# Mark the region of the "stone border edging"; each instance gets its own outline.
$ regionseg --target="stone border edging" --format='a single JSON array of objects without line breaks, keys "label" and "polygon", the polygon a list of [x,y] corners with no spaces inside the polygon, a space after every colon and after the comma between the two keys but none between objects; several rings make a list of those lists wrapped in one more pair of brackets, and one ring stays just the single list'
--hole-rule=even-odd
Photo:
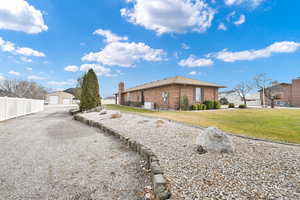
[{"label": "stone border edging", "polygon": [[[103,123],[92,121],[94,120],[89,120],[83,117],[84,116],[77,115],[78,113],[73,117],[75,121],[76,120],[93,127],[95,127],[115,137],[134,151],[136,152],[144,158],[146,159],[147,165],[147,169],[151,170],[152,181],[153,189],[155,195],[158,200],[165,200],[170,199],[171,195],[171,193],[168,187],[168,184],[164,176],[164,173],[160,165],[159,159],[151,149],[128,137],[124,136],[117,131],[102,124]],[[72,114],[71,110],[69,114]]]}]

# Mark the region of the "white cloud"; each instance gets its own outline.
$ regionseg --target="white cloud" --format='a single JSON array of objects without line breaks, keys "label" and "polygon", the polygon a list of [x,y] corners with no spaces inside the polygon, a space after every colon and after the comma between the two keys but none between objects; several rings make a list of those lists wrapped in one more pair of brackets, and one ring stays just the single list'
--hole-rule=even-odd
[{"label": "white cloud", "polygon": [[224,23],[220,23],[218,27],[218,30],[221,30],[226,31],[227,29],[227,28]]},{"label": "white cloud", "polygon": [[40,10],[38,10],[24,0],[1,0],[0,7],[0,29],[12,30],[16,31],[20,31],[31,34],[38,33],[39,33],[48,29],[47,25],[45,25],[42,13]]},{"label": "white cloud", "polygon": [[110,77],[115,75],[111,74],[111,70],[110,68],[106,68],[100,65],[96,64],[84,64],[80,66],[80,71],[82,71],[86,72],[90,69],[93,69],[98,76],[105,76]]},{"label": "white cloud", "polygon": [[26,78],[29,80],[45,80],[46,78],[39,76],[33,75],[31,75]]},{"label": "white cloud", "polygon": [[127,41],[128,39],[128,37],[122,37],[117,35],[113,33],[109,30],[97,29],[99,30],[97,30],[92,34],[100,35],[104,37],[105,38],[105,42],[108,43],[122,41]]},{"label": "white cloud", "polygon": [[191,48],[187,45],[188,44],[183,43],[181,44],[181,48],[187,50]]},{"label": "white cloud", "polygon": [[186,59],[181,60],[178,64],[181,66],[188,67],[204,67],[213,65],[214,62],[211,59],[197,58],[195,56],[191,55]]},{"label": "white cloud", "polygon": [[250,50],[235,52],[231,52],[226,49],[217,53],[209,55],[216,58],[217,59],[222,60],[225,62],[232,62],[244,60],[252,60],[260,58],[266,58],[271,56],[275,53],[292,53],[296,51],[300,48],[300,43],[298,43],[291,41],[284,41],[280,42],[276,42],[269,46],[265,48],[257,50]]},{"label": "white cloud", "polygon": [[20,76],[20,72],[17,72],[12,70],[8,72],[9,74],[17,76]]},{"label": "white cloud", "polygon": [[76,80],[70,79],[66,81],[51,81],[47,82],[48,85],[55,86],[63,86],[72,85],[76,83]]},{"label": "white cloud", "polygon": [[65,71],[74,72],[78,71],[79,69],[80,68],[74,65],[68,65],[70,66],[66,66],[64,69]]},{"label": "white cloud", "polygon": [[22,47],[23,48],[18,48],[16,49],[16,53],[21,54],[19,55],[30,56],[41,57],[45,57],[45,54],[41,52],[34,50],[30,48]]},{"label": "white cloud", "polygon": [[245,15],[240,15],[240,18],[236,21],[234,22],[235,26],[236,24],[237,26],[242,24],[245,23],[246,19]]},{"label": "white cloud", "polygon": [[210,26],[216,12],[207,4],[202,0],[136,0],[127,0],[127,2],[133,3],[133,8],[129,9],[125,8],[121,9],[121,15],[127,18],[128,21],[134,24],[142,26],[147,29],[156,31],[158,35],[159,34],[172,33],[182,33],[190,31],[199,32],[203,32],[207,30]]},{"label": "white cloud", "polygon": [[22,56],[21,58],[20,56],[21,61],[29,63],[33,62],[32,61],[32,59]]},{"label": "white cloud", "polygon": [[97,52],[92,52],[82,57],[82,61],[86,61],[93,62],[93,61],[101,63],[105,65],[113,66],[128,67],[133,67],[134,63],[141,60],[152,61],[159,61],[163,60],[165,53],[162,49],[153,49],[147,45],[143,43],[114,42],[112,43],[108,43],[101,51]]},{"label": "white cloud", "polygon": [[9,41],[5,41],[4,39],[0,37],[0,50],[4,52],[9,52],[13,54],[27,56],[44,57],[45,57],[45,54],[41,52],[34,50],[30,48],[24,47],[16,47],[15,44]]},{"label": "white cloud", "polygon": [[264,0],[224,0],[225,4],[228,6],[236,5],[247,4],[254,8],[260,5]]},{"label": "white cloud", "polygon": [[197,72],[196,71],[193,71],[189,72],[189,75],[197,75]]},{"label": "white cloud", "polygon": [[27,67],[26,70],[30,71],[34,70],[30,67]]}]

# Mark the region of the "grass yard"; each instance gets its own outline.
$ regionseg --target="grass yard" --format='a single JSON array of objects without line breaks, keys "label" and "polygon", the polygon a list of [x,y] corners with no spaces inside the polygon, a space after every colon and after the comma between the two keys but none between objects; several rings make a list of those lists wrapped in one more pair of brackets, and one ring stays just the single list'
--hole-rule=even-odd
[{"label": "grass yard", "polygon": [[218,110],[206,112],[189,112],[167,111],[155,111],[116,105],[106,105],[107,109],[111,109],[142,114],[145,115],[169,119],[190,124],[204,127],[213,126],[217,127],[225,131],[229,132],[253,137],[273,140],[300,144],[300,110],[292,109],[255,109],[233,110]]}]

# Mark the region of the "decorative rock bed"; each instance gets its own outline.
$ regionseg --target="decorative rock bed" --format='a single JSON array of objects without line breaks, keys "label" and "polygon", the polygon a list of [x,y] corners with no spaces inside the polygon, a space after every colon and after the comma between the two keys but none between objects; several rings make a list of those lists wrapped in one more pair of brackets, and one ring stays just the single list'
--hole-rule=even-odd
[{"label": "decorative rock bed", "polygon": [[168,184],[165,178],[164,177],[164,173],[160,165],[158,157],[152,152],[152,150],[136,141],[125,136],[124,136],[117,131],[107,127],[101,123],[89,119],[81,115],[76,115],[75,114],[74,119],[84,123],[93,127],[99,128],[100,130],[116,137],[117,138],[126,145],[130,147],[131,149],[139,154],[146,160],[147,164],[147,170],[151,170],[153,189],[153,191],[155,195],[158,200],[165,200],[170,198],[171,197],[171,193],[170,193]]},{"label": "decorative rock bed", "polygon": [[[108,109],[108,114],[99,116],[99,113],[86,113],[77,115],[76,118],[82,118],[84,122],[96,126],[105,125],[105,129],[113,134],[118,131],[118,137],[133,148],[140,152],[144,152],[153,174],[164,172],[164,176],[167,181],[162,182],[167,192],[169,182],[172,195],[172,199],[180,200],[183,199],[189,200],[208,199],[300,199],[300,148],[298,147],[253,140],[239,137],[229,136],[233,143],[235,148],[234,153],[226,154],[209,152],[204,154],[200,154],[196,151],[197,147],[195,142],[197,137],[203,130],[202,128],[193,127],[167,120],[154,118],[150,118],[133,114],[122,113],[122,117],[111,120]],[[159,186],[160,179],[152,177]],[[153,159],[149,156],[153,154],[156,155]],[[160,160],[159,164],[153,161]],[[143,151],[141,147],[146,147]],[[162,167],[155,168],[157,165]]]}]

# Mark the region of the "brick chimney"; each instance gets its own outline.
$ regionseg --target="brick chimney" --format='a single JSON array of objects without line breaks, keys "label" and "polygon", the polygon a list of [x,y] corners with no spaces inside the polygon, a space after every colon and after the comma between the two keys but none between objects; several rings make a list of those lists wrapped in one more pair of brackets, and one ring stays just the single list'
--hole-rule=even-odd
[{"label": "brick chimney", "polygon": [[293,80],[292,83],[292,105],[295,106],[300,107],[300,78],[297,78]]},{"label": "brick chimney", "polygon": [[125,91],[125,86],[124,82],[120,82],[118,86],[118,96],[119,96],[118,100],[118,104],[120,105],[124,105],[125,101],[124,103],[124,96],[123,92]]}]

